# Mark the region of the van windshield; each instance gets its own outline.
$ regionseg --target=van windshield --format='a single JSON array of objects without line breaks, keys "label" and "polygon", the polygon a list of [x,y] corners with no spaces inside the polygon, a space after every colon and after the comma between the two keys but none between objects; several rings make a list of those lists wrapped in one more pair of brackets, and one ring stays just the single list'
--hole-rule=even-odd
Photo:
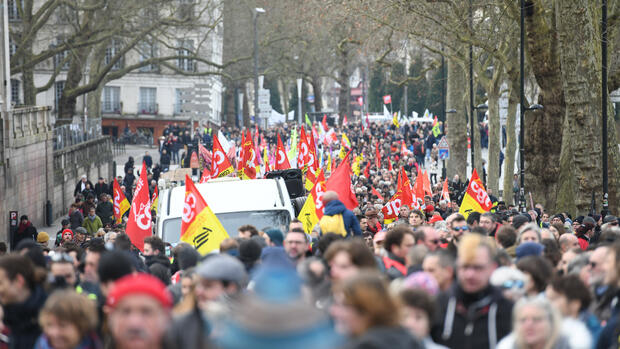
[{"label": "van windshield", "polygon": [[[238,228],[244,225],[249,224],[254,226],[259,230],[266,228],[277,228],[285,232],[288,230],[288,226],[290,222],[290,213],[286,210],[271,210],[267,211],[236,212],[226,213],[220,213],[216,215],[232,239],[238,235]],[[181,223],[181,217],[166,219],[162,225],[162,238],[165,242],[176,243],[180,241]]]}]

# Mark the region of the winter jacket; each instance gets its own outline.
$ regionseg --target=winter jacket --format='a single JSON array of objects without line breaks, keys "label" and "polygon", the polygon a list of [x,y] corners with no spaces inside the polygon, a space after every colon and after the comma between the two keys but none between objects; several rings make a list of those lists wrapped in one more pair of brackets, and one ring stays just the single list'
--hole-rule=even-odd
[{"label": "winter jacket", "polygon": [[46,300],[47,296],[45,292],[42,288],[37,286],[25,302],[17,304],[4,305],[4,322],[10,330],[10,348],[15,349],[29,349],[33,348],[37,339],[41,334],[41,329],[38,320],[39,311],[43,306]]},{"label": "winter jacket", "polygon": [[21,240],[36,240],[37,236],[37,231],[30,221],[25,224],[19,223],[18,228],[14,235],[12,248],[14,248],[18,245]]},{"label": "winter jacket", "polygon": [[95,218],[91,220],[91,218],[87,217],[84,220],[82,225],[87,231],[90,235],[94,235],[99,229],[103,227],[103,224],[100,218],[101,217],[95,216]]},{"label": "winter jacket", "polygon": [[97,183],[94,188],[95,194],[96,194],[96,198],[99,199],[101,195],[102,194],[106,193],[106,194],[110,191],[109,188],[108,184],[104,183],[103,184]]},{"label": "winter jacket", "polygon": [[496,348],[498,342],[512,331],[512,302],[504,298],[500,290],[491,286],[475,294],[469,294],[464,292],[456,282],[450,290],[439,295],[437,299],[438,312],[431,330],[431,336],[436,343],[452,348],[467,349],[491,349]]},{"label": "winter jacket", "polygon": [[92,182],[88,181],[84,182],[84,188],[82,188],[82,182],[80,179],[76,185],[74,192],[74,196],[76,196],[82,192],[86,187],[86,184],[90,184],[90,188],[94,188]]},{"label": "winter jacket", "polygon": [[[614,302],[616,303],[612,311],[612,315],[607,322],[605,326],[600,333],[596,346],[596,349],[609,349],[613,348],[616,349],[618,345],[618,339],[620,336],[620,302]],[[620,292],[616,293],[616,298],[620,296]]]},{"label": "winter jacket", "polygon": [[96,214],[99,218],[100,216],[101,221],[104,226],[108,223],[112,223],[114,219],[113,216],[113,205],[110,201],[106,201],[104,202],[100,202],[97,206],[96,210]]},{"label": "winter jacket", "polygon": [[[82,340],[74,349],[100,349],[104,347],[101,342],[95,333],[93,333]],[[53,349],[53,348],[46,335],[41,335],[37,341],[34,349]]]},{"label": "winter jacket", "polygon": [[167,334],[167,339],[175,348],[205,348],[214,347],[210,344],[209,335],[211,331],[210,325],[199,309],[195,308],[194,310],[173,320]]},{"label": "winter jacket", "polygon": [[70,225],[71,230],[74,230],[82,225],[84,218],[81,212],[77,209],[71,213],[69,217]]},{"label": "winter jacket", "polygon": [[407,330],[399,326],[397,327],[377,327],[369,329],[368,331],[359,337],[353,339],[348,344],[344,346],[347,349],[424,349],[423,344],[417,339],[410,334]]},{"label": "winter jacket", "polygon": [[385,267],[388,277],[392,280],[405,277],[407,274],[406,261],[403,259],[398,257],[390,252],[388,252],[387,256],[383,257],[382,261]]},{"label": "winter jacket", "polygon": [[348,210],[340,200],[333,200],[325,204],[324,215],[328,216],[332,216],[338,214],[342,214],[345,228],[347,232],[348,236],[362,236],[361,228],[359,222],[351,210]]},{"label": "winter jacket", "polygon": [[170,270],[171,269],[171,265],[170,260],[163,255],[151,255],[149,256],[144,256],[144,262],[147,268],[149,268],[154,264],[160,264],[162,265]]}]

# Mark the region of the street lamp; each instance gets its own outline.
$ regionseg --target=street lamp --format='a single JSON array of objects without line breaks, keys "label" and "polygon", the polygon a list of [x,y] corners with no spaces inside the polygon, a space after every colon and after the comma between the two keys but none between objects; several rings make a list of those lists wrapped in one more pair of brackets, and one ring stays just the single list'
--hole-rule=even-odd
[{"label": "street lamp", "polygon": [[608,198],[608,149],[607,121],[608,117],[607,112],[607,95],[608,91],[607,60],[607,0],[602,0],[602,19],[601,34],[602,38],[601,42],[602,52],[602,68],[601,72],[602,76],[601,94],[602,118],[602,161],[603,191],[602,214],[606,215],[609,209]]},{"label": "street lamp", "polygon": [[259,122],[258,115],[259,111],[258,106],[258,96],[259,92],[258,73],[258,42],[257,21],[258,15],[267,12],[262,8],[255,8],[252,12],[253,16],[254,36],[254,98],[255,96],[254,102],[254,106],[255,122],[257,123]]},{"label": "street lamp", "polygon": [[[442,180],[445,180],[447,177],[447,173],[446,162],[444,158],[442,161]],[[446,111],[445,112],[444,123],[448,123],[447,122],[447,114],[455,114],[458,112],[454,109],[450,109]],[[444,125],[445,128],[445,124]]]}]

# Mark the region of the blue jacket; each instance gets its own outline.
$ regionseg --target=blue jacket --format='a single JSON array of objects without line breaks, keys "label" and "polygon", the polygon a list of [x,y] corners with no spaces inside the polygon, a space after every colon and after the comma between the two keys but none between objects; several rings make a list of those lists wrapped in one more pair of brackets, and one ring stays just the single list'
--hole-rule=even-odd
[{"label": "blue jacket", "polygon": [[324,209],[324,215],[331,216],[338,214],[342,214],[345,228],[349,236],[362,236],[361,228],[359,222],[356,217],[351,210],[348,210],[340,200],[334,200],[327,203]]}]

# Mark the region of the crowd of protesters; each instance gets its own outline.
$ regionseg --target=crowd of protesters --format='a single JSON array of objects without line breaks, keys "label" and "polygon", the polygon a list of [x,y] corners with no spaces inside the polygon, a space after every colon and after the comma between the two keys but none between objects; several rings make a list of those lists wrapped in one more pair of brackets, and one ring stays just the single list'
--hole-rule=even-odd
[{"label": "crowd of protesters", "polygon": [[[85,176],[75,187],[75,201],[53,243],[47,233],[37,231],[25,218],[12,253],[0,256],[0,348],[311,348],[500,348],[564,349],[617,348],[620,336],[620,231],[618,218],[611,215],[574,215],[564,212],[549,212],[539,204],[522,214],[512,204],[490,196],[495,205],[491,213],[470,213],[467,218],[458,213],[458,204],[467,184],[456,177],[449,182],[451,202],[440,197],[441,181],[433,180],[432,195],[425,196],[421,211],[402,205],[394,222],[386,221],[381,208],[396,191],[396,177],[401,166],[413,182],[419,165],[432,171],[437,161],[430,125],[407,124],[397,128],[389,124],[352,124],[342,128],[351,141],[354,156],[364,153],[360,173],[351,176],[359,207],[326,212],[326,216],[341,214],[345,233],[325,219],[308,236],[301,222],[293,219],[287,231],[245,224],[221,243],[219,251],[203,257],[187,243],[168,244],[155,236],[145,238],[143,251],[136,250],[121,224],[115,224],[110,198],[112,186],[101,177],[94,187]],[[166,149],[189,152],[194,139],[210,137],[212,131],[177,141],[187,133],[178,129],[165,136],[174,143],[161,149],[159,165],[145,153],[151,190],[157,185]],[[136,178],[134,161],[131,157],[118,181],[129,200]],[[260,132],[271,147],[278,132],[287,141],[291,128],[283,126]],[[338,193],[327,191],[322,198],[326,207],[343,207]],[[222,129],[232,143],[240,143],[240,130]],[[377,146],[381,159],[377,169]],[[401,140],[409,151],[402,152]]]}]

